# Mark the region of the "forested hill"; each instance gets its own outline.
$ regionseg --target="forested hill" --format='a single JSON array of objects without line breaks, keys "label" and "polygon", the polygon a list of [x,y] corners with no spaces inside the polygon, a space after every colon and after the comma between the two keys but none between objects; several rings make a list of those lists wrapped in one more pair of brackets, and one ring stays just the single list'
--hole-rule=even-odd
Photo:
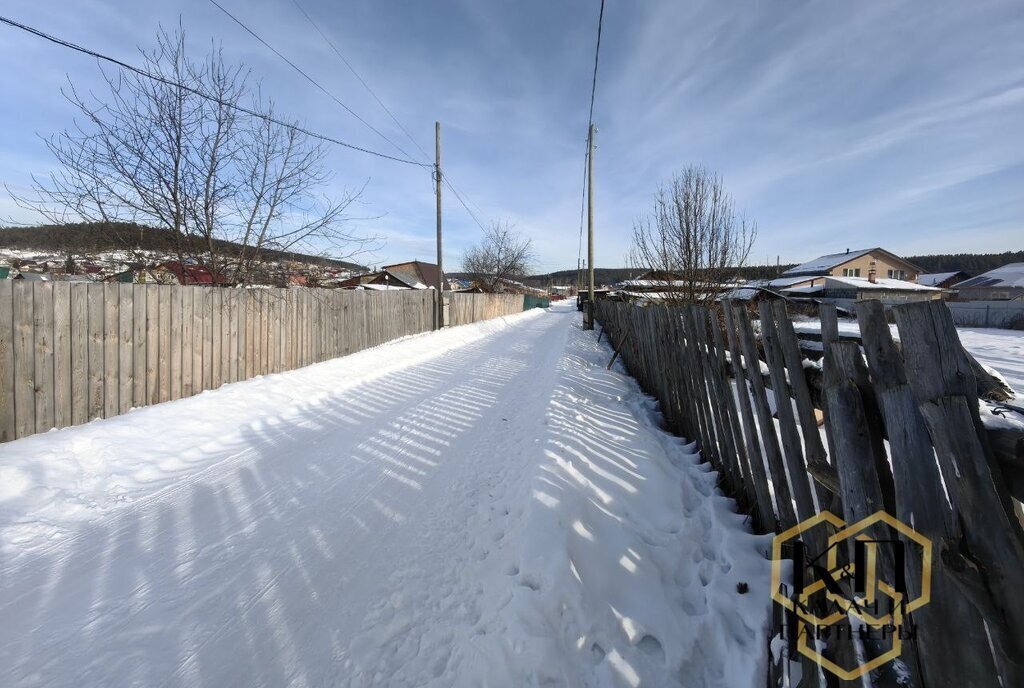
[{"label": "forested hill", "polygon": [[940,254],[920,256],[910,256],[905,259],[922,268],[925,273],[935,273],[952,272],[961,270],[972,276],[977,275],[1002,266],[1009,263],[1024,262],[1024,250],[1020,251],[1011,251],[994,254],[972,254],[968,253],[952,254]]},{"label": "forested hill", "polygon": [[[129,249],[174,254],[173,234],[168,230],[127,223],[112,223],[104,224],[82,223],[61,225],[46,225],[0,228],[0,249],[35,250],[48,253],[84,255]],[[297,253],[266,250],[262,252],[267,261],[288,260],[309,264],[346,269],[358,272],[365,270],[364,266],[333,258]],[[241,246],[231,242],[217,241],[219,249],[230,255],[240,250]]]}]

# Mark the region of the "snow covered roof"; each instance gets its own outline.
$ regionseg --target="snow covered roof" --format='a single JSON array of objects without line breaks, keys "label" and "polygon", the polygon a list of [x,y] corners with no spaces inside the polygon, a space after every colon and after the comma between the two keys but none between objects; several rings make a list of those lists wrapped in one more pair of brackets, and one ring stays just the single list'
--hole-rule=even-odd
[{"label": "snow covered roof", "polygon": [[716,300],[722,301],[728,299],[740,301],[751,301],[761,295],[783,299],[786,297],[775,291],[759,286],[744,286],[722,293]]},{"label": "snow covered roof", "polygon": [[390,290],[408,290],[410,287],[396,285],[384,284],[376,284],[368,283],[356,287],[357,290],[389,291]]},{"label": "snow covered roof", "polygon": [[901,291],[924,291],[933,292],[944,291],[937,288],[906,281],[887,278],[878,278],[873,282],[866,278],[852,277],[837,277],[827,276],[825,280],[827,288],[845,287],[861,289],[879,289]]},{"label": "snow covered roof", "polygon": [[669,288],[686,286],[690,283],[680,280],[662,280],[640,279],[630,279],[619,282],[616,286],[627,288],[634,287],[634,288],[657,287]]},{"label": "snow covered roof", "polygon": [[803,276],[782,277],[771,280],[767,282],[767,286],[775,288],[783,288],[802,283],[808,281],[814,277],[812,276],[803,275]]},{"label": "snow covered roof", "polygon": [[793,276],[802,275],[813,275],[826,273],[841,264],[874,251],[877,248],[868,248],[860,250],[824,255],[784,271],[784,275],[789,275]]},{"label": "snow covered roof", "polygon": [[1024,262],[1020,263],[1011,263],[974,277],[958,284],[957,289],[976,287],[989,288],[1024,288]]},{"label": "snow covered roof", "polygon": [[918,276],[918,284],[929,286],[934,286],[953,277],[959,273],[959,271],[952,272],[936,273],[922,274]]}]

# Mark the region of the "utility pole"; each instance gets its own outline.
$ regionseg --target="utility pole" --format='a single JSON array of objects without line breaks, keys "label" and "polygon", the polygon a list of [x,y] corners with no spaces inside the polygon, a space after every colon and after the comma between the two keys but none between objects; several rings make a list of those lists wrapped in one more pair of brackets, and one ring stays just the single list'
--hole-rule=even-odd
[{"label": "utility pole", "polygon": [[588,257],[587,261],[588,281],[588,304],[585,316],[584,329],[590,330],[594,329],[594,309],[595,305],[594,284],[594,218],[593,185],[594,134],[596,129],[591,123],[588,138],[588,200]]},{"label": "utility pole", "polygon": [[435,144],[436,158],[434,174],[436,183],[436,223],[437,257],[437,276],[435,288],[436,302],[435,329],[443,328],[443,268],[442,245],[442,199],[441,195],[442,183],[441,158],[441,126],[439,120],[435,124]]}]

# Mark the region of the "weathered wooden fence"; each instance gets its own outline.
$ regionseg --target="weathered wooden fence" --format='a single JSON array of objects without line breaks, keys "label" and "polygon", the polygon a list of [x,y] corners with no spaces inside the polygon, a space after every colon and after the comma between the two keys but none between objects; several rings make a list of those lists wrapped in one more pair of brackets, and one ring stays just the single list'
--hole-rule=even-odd
[{"label": "weathered wooden fence", "polygon": [[[1019,453],[999,456],[979,417],[976,381],[947,308],[941,301],[909,304],[894,308],[902,349],[894,343],[880,304],[872,300],[856,304],[866,359],[857,343],[839,341],[834,308],[822,310],[822,330],[825,350],[823,388],[812,390],[784,302],[760,304],[757,336],[747,310],[729,303],[715,311],[697,307],[648,306],[598,301],[597,317],[631,373],[657,399],[669,430],[698,442],[703,456],[719,471],[722,486],[766,529],[780,532],[827,509],[850,524],[882,509],[931,540],[934,548],[930,603],[912,613],[917,639],[905,644],[901,659],[909,668],[908,686],[1024,686],[1024,539],[1013,509],[1024,491],[1009,475],[1024,463]],[[888,581],[905,575],[911,598],[920,593],[920,557],[909,556],[905,566],[879,554],[878,571]],[[804,660],[804,685],[825,685],[825,675]],[[851,659],[852,647],[835,640],[828,651]],[[884,540],[897,537],[886,525],[873,534]],[[825,400],[816,409],[813,397]]]},{"label": "weathered wooden fence", "polygon": [[485,294],[453,292],[450,296],[447,324],[454,326],[468,324],[473,322],[520,313],[524,310],[524,296],[519,294]]},{"label": "weathered wooden fence", "polygon": [[55,283],[0,280],[0,442],[122,413],[132,408],[180,398],[258,375],[280,372],[351,353],[406,335],[427,331],[433,328],[433,290],[384,292],[296,289],[223,289],[179,286]]}]

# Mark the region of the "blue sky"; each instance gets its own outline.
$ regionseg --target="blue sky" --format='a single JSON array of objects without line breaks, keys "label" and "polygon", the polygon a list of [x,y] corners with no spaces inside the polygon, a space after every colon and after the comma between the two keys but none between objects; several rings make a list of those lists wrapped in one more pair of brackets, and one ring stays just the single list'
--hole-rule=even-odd
[{"label": "blue sky", "polygon": [[[1024,240],[1024,1],[902,2],[607,0],[596,108],[597,266],[625,265],[633,219],[645,211],[658,184],[684,165],[698,163],[720,174],[739,205],[760,227],[752,260],[794,262],[849,248],[880,245],[901,254],[1021,250]],[[486,219],[506,218],[535,241],[538,271],[575,268],[578,248],[582,167],[598,2],[594,0],[300,1],[425,150],[432,151],[434,120],[443,122],[444,169]],[[183,24],[197,58],[216,40],[230,60],[249,64],[280,111],[319,131],[392,154],[396,151],[306,82],[205,0],[83,0],[64,2],[8,0],[1,14],[135,63],[137,45],[150,46],[158,24]],[[18,189],[53,164],[39,137],[69,125],[74,113],[58,92],[69,76],[79,85],[99,86],[96,61],[0,26],[0,180]],[[337,190],[366,182],[358,226],[388,242],[368,263],[434,256],[434,200],[429,172],[337,149],[328,158]],[[220,1],[391,139],[411,152],[413,147],[288,0]],[[449,192],[445,198],[446,266],[454,266],[481,232]],[[0,218],[32,219],[0,198]]]}]

